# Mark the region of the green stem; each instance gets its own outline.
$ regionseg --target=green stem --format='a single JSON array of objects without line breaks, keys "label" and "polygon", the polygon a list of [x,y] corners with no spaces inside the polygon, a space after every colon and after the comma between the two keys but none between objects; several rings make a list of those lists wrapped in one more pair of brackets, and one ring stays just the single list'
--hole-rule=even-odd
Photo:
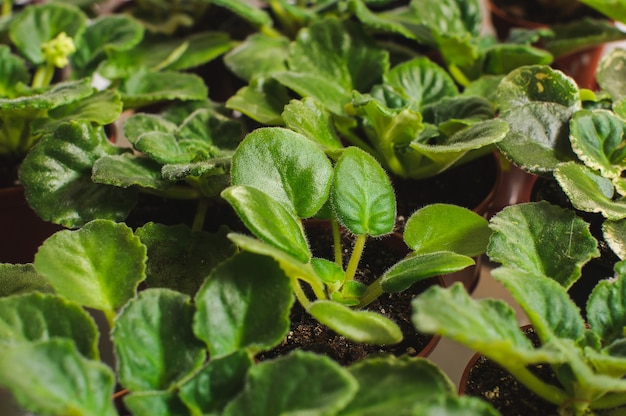
[{"label": "green stem", "polygon": [[335,261],[343,270],[343,259],[342,255],[341,236],[338,222],[333,218],[331,220],[331,228],[333,235],[334,255]]},{"label": "green stem", "polygon": [[200,198],[198,201],[196,211],[192,225],[191,230],[194,231],[201,231],[203,228],[206,216],[208,205],[209,207],[209,200],[205,198]]},{"label": "green stem", "polygon": [[309,300],[301,286],[300,281],[296,278],[292,278],[292,284],[293,290],[296,296],[296,297],[302,306],[306,309],[308,309],[311,303],[311,301]]},{"label": "green stem", "polygon": [[359,304],[355,307],[362,308],[368,305],[379,297],[383,292],[381,284],[382,275],[369,285],[363,295],[360,299]]},{"label": "green stem", "polygon": [[363,234],[357,236],[354,245],[347,268],[345,273],[343,285],[347,282],[353,280],[364,249],[366,241],[367,235]]},{"label": "green stem", "polygon": [[467,87],[471,82],[459,68],[455,64],[451,64],[448,66],[448,70],[457,83],[464,87]]},{"label": "green stem", "polygon": [[611,393],[604,396],[595,400],[591,403],[589,407],[593,409],[607,409],[620,407],[626,405],[626,393],[622,392],[620,393]]},{"label": "green stem", "polygon": [[52,64],[46,64],[45,65],[39,66],[35,72],[31,86],[34,88],[39,88],[44,87],[49,85],[51,81],[54,74],[55,68]]},{"label": "green stem", "polygon": [[12,0],[5,0],[2,3],[1,17],[9,17],[12,13]]},{"label": "green stem", "polygon": [[113,328],[115,319],[116,318],[116,314],[114,310],[104,310],[103,312],[104,314],[110,329]]},{"label": "green stem", "polygon": [[543,381],[525,367],[508,367],[500,363],[498,363],[508,370],[519,382],[523,384],[536,394],[551,403],[559,405],[571,399],[571,398],[565,391]]},{"label": "green stem", "polygon": [[260,32],[270,37],[275,38],[279,38],[283,36],[282,34],[275,29],[269,26],[265,25],[264,25],[259,28]]}]

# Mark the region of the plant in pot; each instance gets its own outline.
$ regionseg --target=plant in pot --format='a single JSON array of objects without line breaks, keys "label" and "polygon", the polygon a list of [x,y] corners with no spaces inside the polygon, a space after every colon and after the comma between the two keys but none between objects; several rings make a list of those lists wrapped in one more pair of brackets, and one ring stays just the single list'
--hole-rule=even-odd
[{"label": "plant in pot", "polygon": [[[542,201],[507,207],[493,217],[490,224],[494,231],[486,255],[502,265],[492,271],[493,277],[504,285],[526,314],[539,340],[535,347],[519,327],[513,309],[503,301],[491,299],[474,300],[459,285],[447,289],[433,288],[413,300],[413,321],[418,329],[447,336],[479,352],[506,370],[510,375],[534,394],[527,402],[539,406],[548,405],[539,409],[515,408],[515,398],[507,394],[503,385],[499,393],[514,402],[502,414],[610,414],[626,404],[623,356],[620,351],[623,340],[624,305],[623,294],[625,277],[622,262],[615,264],[615,275],[609,275],[595,286],[586,304],[585,317],[567,294],[567,289],[580,277],[582,265],[591,258],[599,255],[596,241],[589,232],[589,226],[572,211]],[[535,366],[549,366],[553,376],[548,380],[536,375]],[[499,396],[494,389],[486,395]],[[518,389],[514,396],[522,397],[522,391]],[[622,245],[623,235],[615,241]]]},{"label": "plant in pot", "polygon": [[[457,396],[450,381],[439,368],[426,359],[405,357],[373,357],[345,367],[324,356],[300,350],[261,363],[252,359],[257,353],[275,346],[289,331],[289,309],[294,301],[291,280],[274,260],[266,256],[246,252],[211,257],[209,246],[194,253],[212,264],[204,270],[202,286],[190,294],[167,288],[149,288],[138,292],[138,286],[156,271],[150,265],[167,263],[175,253],[154,253],[144,243],[153,232],[166,227],[152,224],[135,231],[124,224],[101,219],[92,221],[80,229],[59,231],[42,244],[32,265],[0,264],[0,342],[4,349],[0,362],[0,385],[10,390],[19,404],[29,411],[49,415],[81,414],[88,415],[163,415],[222,414],[227,415],[276,414],[300,412],[330,415],[383,414],[424,414],[430,412],[461,413],[471,409],[477,415],[496,415],[491,406],[477,399]],[[110,337],[115,356],[114,363],[103,363],[99,342]],[[86,309],[103,311],[111,327],[98,329]],[[178,279],[193,270],[178,268]]]},{"label": "plant in pot", "polygon": [[[367,241],[393,233],[396,220],[395,198],[391,184],[385,172],[372,156],[356,147],[347,147],[338,152],[333,164],[316,142],[292,130],[274,127],[258,129],[246,136],[233,155],[231,170],[231,186],[222,191],[222,197],[227,200],[255,238],[245,234],[231,233],[228,237],[243,250],[271,257],[279,263],[288,277],[301,307],[318,321],[338,334],[358,343],[380,345],[399,343],[404,336],[396,323],[379,313],[364,308],[385,293],[402,292],[416,282],[430,277],[463,269],[475,263],[472,257],[483,253],[489,233],[486,220],[470,210],[453,205],[437,204],[425,207],[408,218],[403,239],[410,248],[385,266],[386,271],[381,276],[369,276],[370,281],[358,281],[357,272]],[[318,257],[312,249],[314,232],[306,223],[312,217],[327,219],[328,226],[320,231],[329,237],[329,258]],[[342,228],[354,236],[351,249],[346,249],[346,241],[340,238]]]}]

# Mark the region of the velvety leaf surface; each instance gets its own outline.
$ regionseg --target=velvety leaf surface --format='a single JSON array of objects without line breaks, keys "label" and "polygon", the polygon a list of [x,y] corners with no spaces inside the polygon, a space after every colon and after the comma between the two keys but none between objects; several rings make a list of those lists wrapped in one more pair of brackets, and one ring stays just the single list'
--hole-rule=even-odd
[{"label": "velvety leaf surface", "polygon": [[167,69],[180,71],[195,68],[211,61],[232,49],[234,42],[227,33],[214,31],[196,33],[189,36],[184,39],[184,49],[171,64],[163,65]]},{"label": "velvety leaf surface", "polygon": [[614,186],[610,179],[601,176],[598,172],[578,163],[572,162],[558,165],[554,172],[554,176],[574,207],[580,210],[590,212],[599,212],[605,217],[612,220],[618,220],[626,217],[626,202],[620,199],[614,199]]},{"label": "velvety leaf surface", "polygon": [[626,257],[626,219],[616,220],[618,221],[605,220],[602,225],[602,234],[604,239],[616,255],[623,261]]},{"label": "velvety leaf surface", "polygon": [[404,240],[411,249],[417,253],[421,254],[440,251],[449,251],[467,256],[476,256],[485,252],[491,233],[487,220],[466,208],[448,204],[431,204],[418,210],[411,215],[405,224]]},{"label": "velvety leaf surface", "polygon": [[12,41],[22,54],[31,62],[38,65],[46,62],[41,45],[55,38],[59,33],[64,32],[71,38],[77,37],[86,28],[87,16],[75,6],[57,3],[40,5],[26,8],[15,16],[9,28],[9,35]]},{"label": "velvety leaf surface", "polygon": [[287,127],[305,136],[311,140],[319,144],[325,151],[344,148],[335,129],[333,117],[325,108],[321,102],[312,97],[307,97],[301,100],[292,100],[289,104],[285,106],[282,117]]},{"label": "velvety leaf surface", "polygon": [[96,218],[103,218],[115,220],[123,220],[135,204],[137,195],[135,189],[122,189],[94,183],[90,180],[93,163],[100,157],[121,152],[121,150],[108,143],[102,128],[92,127],[85,122],[71,122],[60,125],[53,134],[45,135],[25,159],[20,170],[20,178],[25,187],[25,194],[29,204],[39,216],[46,220],[70,227],[78,227]]},{"label": "velvety leaf surface", "polygon": [[140,155],[128,153],[117,155],[108,155],[101,157],[94,162],[92,173],[92,179],[94,183],[114,186],[120,188],[128,188],[136,186],[161,190],[164,190],[173,184],[170,181],[163,178],[161,172],[161,165],[153,160]]},{"label": "velvety leaf surface", "polygon": [[[626,38],[626,33],[612,22],[604,19],[597,19],[588,18],[551,26],[554,35],[545,39],[544,47],[556,57],[560,57],[569,54],[612,42],[622,40]],[[607,11],[619,9],[626,10],[623,5],[609,8],[605,5]]]},{"label": "velvety leaf surface", "polygon": [[288,54],[289,39],[285,37],[273,37],[260,33],[255,33],[247,37],[244,41],[227,53],[224,57],[224,63],[229,69],[239,77],[249,82],[256,77],[265,77],[286,69],[286,62]]},{"label": "velvety leaf surface", "polygon": [[238,111],[256,121],[269,126],[279,126],[284,124],[281,114],[285,105],[287,105],[291,98],[288,89],[272,78],[259,77],[252,80],[249,86],[244,87],[240,89],[226,101],[226,107],[230,109]]},{"label": "velvety leaf surface", "polygon": [[245,0],[212,0],[212,3],[218,6],[226,8],[235,14],[243,18],[256,26],[266,25],[271,27],[272,23],[271,16],[264,10],[255,5],[250,3]]},{"label": "velvety leaf surface", "polygon": [[192,331],[193,307],[188,296],[166,289],[150,289],[141,292],[137,297],[128,303],[117,317],[111,334],[117,359],[118,373],[121,383],[132,391],[167,390],[184,377],[201,366],[206,357],[203,343],[195,337]]},{"label": "velvety leaf surface", "polygon": [[312,414],[323,416],[335,414],[353,398],[358,389],[358,384],[348,371],[327,357],[301,351],[297,351],[277,359],[263,362],[250,369],[244,390],[236,399],[227,406],[223,414],[227,416],[239,415],[244,416],[290,414]]},{"label": "velvety leaf surface", "polygon": [[394,344],[400,342],[403,337],[402,332],[395,322],[377,313],[363,310],[356,310],[342,304],[330,301],[323,300],[319,300],[312,303],[307,310],[313,317],[321,323],[327,326],[336,332],[355,342],[378,345]]},{"label": "velvety leaf surface", "polygon": [[27,84],[30,79],[30,75],[27,69],[25,61],[16,55],[12,54],[10,48],[6,45],[0,45],[0,97],[5,98],[13,98],[17,95],[16,86],[18,83]]},{"label": "velvety leaf surface", "polygon": [[600,62],[596,71],[597,82],[601,88],[609,92],[612,98],[616,101],[622,98],[626,97],[626,80],[624,76],[626,73],[626,69],[624,66],[626,63],[626,50],[621,48],[615,48],[605,55]]},{"label": "velvety leaf surface", "polygon": [[303,263],[307,263],[311,258],[311,254],[300,220],[280,203],[265,193],[251,186],[234,185],[224,190],[220,195],[230,204],[249,230],[258,238],[278,249],[294,257]]},{"label": "velvety leaf surface", "polygon": [[335,213],[340,223],[353,233],[357,235],[367,235],[377,237],[391,232],[395,224],[396,206],[395,195],[390,181],[386,173],[373,156],[356,147],[348,147],[343,152],[336,164],[331,191],[331,202]]},{"label": "velvety leaf surface", "polygon": [[294,298],[290,281],[274,260],[264,256],[243,252],[224,262],[215,268],[198,292],[195,299],[197,309],[193,325],[194,333],[207,344],[212,358],[221,357],[242,349],[254,352],[271,348],[279,343],[289,330],[289,314]]},{"label": "velvety leaf surface", "polygon": [[280,128],[259,128],[246,136],[237,149],[232,159],[231,175],[232,185],[245,185],[257,188],[278,201],[300,218],[312,217],[322,206],[328,197],[331,177],[333,173],[331,164],[324,152],[312,141],[293,131]]},{"label": "velvety leaf surface", "polygon": [[601,280],[594,288],[589,297],[587,305],[587,313],[589,325],[594,332],[598,334],[605,344],[609,344],[613,342],[624,338],[624,327],[626,327],[626,285],[623,283],[626,278],[623,274],[618,273],[616,278]]},{"label": "velvety leaf surface", "polygon": [[128,226],[105,220],[95,220],[75,231],[66,230],[58,232],[46,240],[40,247],[35,257],[34,265],[37,272],[46,278],[59,294],[82,305],[107,312],[112,312],[119,308],[135,295],[137,286],[145,277],[146,248]]},{"label": "velvety leaf surface", "polygon": [[206,98],[208,94],[208,90],[202,79],[196,75],[172,71],[151,72],[145,71],[138,71],[125,80],[119,88],[125,108],[136,108],[165,101],[176,100],[202,100]]},{"label": "velvety leaf surface", "polygon": [[487,254],[492,261],[498,262],[505,266],[528,272],[532,274],[545,276],[553,279],[564,287],[569,288],[581,275],[581,267],[593,257],[599,256],[596,240],[591,235],[588,224],[576,216],[574,212],[540,201],[506,207],[491,219],[490,226],[494,232],[487,249]]},{"label": "velvety leaf surface", "polygon": [[201,285],[215,267],[223,261],[235,254],[237,248],[226,236],[226,229],[221,229],[214,233],[210,233],[199,231],[194,232],[187,226],[182,224],[171,226],[153,223],[149,223],[137,229],[135,233],[147,248],[148,258],[146,272],[148,286],[154,288],[159,287],[172,289],[190,296],[194,296]]},{"label": "velvety leaf surface", "polygon": [[90,79],[81,79],[83,80],[59,82],[49,88],[39,91],[31,95],[24,95],[11,99],[0,99],[0,110],[6,111],[19,110],[26,110],[31,111],[37,109],[44,109],[48,110],[83,99],[93,94],[95,90],[89,85]]},{"label": "velvety leaf surface", "polygon": [[0,298],[15,295],[28,293],[36,291],[43,293],[53,293],[54,290],[44,277],[38,274],[35,270],[33,264],[14,264],[4,263],[0,265]]},{"label": "velvety leaf surface", "polygon": [[452,252],[448,251],[442,251],[423,254],[419,254],[415,256],[409,257],[395,264],[383,274],[381,282],[381,287],[384,292],[400,292],[410,287],[413,283],[427,278],[458,271],[475,264],[475,261],[470,257]]},{"label": "velvety leaf surface", "polygon": [[440,415],[453,416],[464,416],[468,415],[479,416],[499,416],[500,412],[495,409],[487,401],[471,396],[467,396],[451,397],[449,396],[444,399],[438,400],[429,400],[420,403],[413,408],[413,416],[436,416]]},{"label": "velvety leaf surface", "polygon": [[91,359],[96,359],[100,356],[97,347],[99,334],[93,319],[84,309],[77,304],[57,296],[37,293],[0,298],[0,343],[21,345],[38,341],[44,341],[61,338],[68,339],[74,342],[78,351],[85,357]]},{"label": "velvety leaf surface", "polygon": [[[446,375],[433,363],[425,359],[404,357],[400,358],[390,357],[368,359],[350,366],[349,370],[359,383],[360,389],[348,406],[341,411],[340,415],[393,414],[425,401],[432,400],[437,397],[443,397],[455,394],[453,385]],[[369,388],[376,385],[375,389]]]},{"label": "velvety leaf surface", "polygon": [[182,401],[191,409],[193,414],[206,414],[221,413],[226,405],[243,390],[247,373],[253,364],[252,360],[246,351],[238,351],[230,355],[220,358],[212,359],[188,381],[181,385],[179,395]]},{"label": "velvety leaf surface", "polygon": [[9,389],[23,408],[35,413],[59,416],[72,414],[90,416],[113,416],[117,414],[111,399],[115,380],[113,372],[105,365],[99,362],[88,360],[81,356],[72,342],[68,340],[52,340],[41,342],[31,343],[4,349],[0,359],[0,384]]},{"label": "velvety leaf surface", "polygon": [[174,415],[179,416],[192,416],[189,410],[175,393],[170,391],[151,391],[147,392],[132,393],[124,397],[124,403],[131,412],[135,415],[168,416]]},{"label": "velvety leaf surface", "polygon": [[549,65],[553,60],[553,55],[544,49],[525,45],[508,43],[494,44],[486,50],[485,55],[484,72],[488,74],[506,74],[522,66],[529,65]]}]

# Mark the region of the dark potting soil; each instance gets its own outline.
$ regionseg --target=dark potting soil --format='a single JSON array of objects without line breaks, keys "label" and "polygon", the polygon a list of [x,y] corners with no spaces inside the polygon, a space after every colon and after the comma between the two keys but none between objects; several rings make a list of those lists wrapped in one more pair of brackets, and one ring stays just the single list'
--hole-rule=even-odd
[{"label": "dark potting soil", "polygon": [[[509,15],[517,19],[540,23],[548,25],[565,23],[586,17],[603,18],[598,12],[574,0],[570,0],[569,5],[571,5],[568,10],[564,10],[562,6],[558,6],[560,2],[554,1],[550,2],[535,0],[493,0],[493,3]],[[548,8],[542,4],[551,4],[553,5]]]},{"label": "dark potting soil", "polygon": [[[409,289],[399,293],[384,294],[365,308],[366,310],[375,311],[396,322],[404,334],[403,342],[393,345],[370,345],[357,343],[349,340],[316,321],[299,303],[295,303],[291,312],[291,329],[281,344],[271,350],[259,354],[256,359],[263,360],[283,355],[295,349],[310,351],[328,356],[343,365],[347,365],[367,357],[385,354],[417,356],[433,339],[432,335],[419,334],[411,322],[411,299],[431,286],[438,283],[436,279],[432,278],[415,284]],[[355,279],[364,283],[372,282],[393,264],[403,258],[407,252],[403,250],[391,249],[385,239],[370,239],[367,244]],[[322,232],[307,232],[314,256],[332,260],[332,237],[329,229],[323,229]],[[343,232],[344,263],[351,251],[353,238]]]}]

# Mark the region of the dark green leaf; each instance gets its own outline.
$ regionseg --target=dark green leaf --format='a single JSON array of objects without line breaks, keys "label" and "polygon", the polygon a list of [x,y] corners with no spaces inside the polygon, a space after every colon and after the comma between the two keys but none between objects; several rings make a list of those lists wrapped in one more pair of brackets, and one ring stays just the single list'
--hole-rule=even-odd
[{"label": "dark green leaf", "polygon": [[593,289],[587,303],[587,314],[589,325],[594,332],[599,335],[605,345],[624,338],[624,327],[626,327],[626,286],[624,283],[625,275],[618,273],[616,278],[601,280]]},{"label": "dark green leaf", "polygon": [[125,108],[136,108],[165,101],[182,100],[202,100],[206,98],[208,94],[208,90],[203,80],[198,75],[172,71],[151,72],[145,71],[138,71],[125,80],[119,88]]},{"label": "dark green leaf", "polygon": [[521,45],[504,43],[495,45],[489,48],[486,52],[484,67],[483,71],[487,74],[505,75],[517,68],[527,65],[546,65],[551,63],[553,59],[553,55],[542,49],[537,48],[525,45]]},{"label": "dark green leaf", "polygon": [[594,47],[612,42],[626,39],[626,33],[612,23],[605,19],[599,19],[585,18],[583,19],[578,19],[572,22],[552,25],[553,36],[547,37],[544,41],[544,47],[556,57],[560,57]]},{"label": "dark green leaf", "polygon": [[177,416],[192,416],[189,410],[175,393],[170,391],[152,391],[148,392],[133,392],[128,395],[124,396],[124,403],[129,410],[135,415],[166,416],[176,415]]},{"label": "dark green leaf", "polygon": [[34,94],[20,96],[13,99],[0,99],[0,110],[7,111],[22,110],[26,110],[30,111],[38,109],[43,109],[48,110],[75,102],[91,95],[95,92],[94,88],[90,86],[90,79],[83,79],[76,81],[67,81],[58,83],[49,88]]},{"label": "dark green leaf", "polygon": [[116,155],[107,155],[100,158],[94,162],[92,174],[92,179],[94,183],[109,185],[121,188],[128,188],[134,186],[145,188],[164,190],[171,186],[172,182],[163,178],[161,174],[161,165],[152,160],[144,156],[131,153]]},{"label": "dark green leaf", "polygon": [[46,281],[44,277],[38,274],[35,270],[32,264],[6,264],[0,264],[0,298],[8,296],[28,293],[37,291],[43,293],[53,293],[55,289]]},{"label": "dark green leaf", "polygon": [[0,45],[0,97],[5,98],[15,98],[18,94],[16,87],[19,83],[26,84],[30,81],[30,76],[24,60],[17,56],[12,54],[10,48],[6,45]]},{"label": "dark green leaf", "polygon": [[278,126],[284,124],[281,116],[284,106],[289,102],[291,98],[287,89],[272,78],[266,78],[260,77],[252,80],[249,86],[244,87],[226,101],[226,107],[230,109],[238,111],[256,121],[269,126]]},{"label": "dark green leaf", "polygon": [[254,352],[271,348],[279,343],[289,330],[289,314],[294,298],[290,281],[274,260],[268,257],[244,252],[235,256],[216,267],[200,289],[195,299],[197,310],[193,326],[195,335],[207,344],[212,358],[221,357],[242,349]]},{"label": "dark green leaf", "polygon": [[286,62],[288,54],[289,39],[282,37],[273,37],[260,33],[255,33],[246,38],[243,42],[229,52],[224,57],[224,62],[227,67],[239,77],[251,83],[254,78],[271,76],[275,73],[286,69]]}]

